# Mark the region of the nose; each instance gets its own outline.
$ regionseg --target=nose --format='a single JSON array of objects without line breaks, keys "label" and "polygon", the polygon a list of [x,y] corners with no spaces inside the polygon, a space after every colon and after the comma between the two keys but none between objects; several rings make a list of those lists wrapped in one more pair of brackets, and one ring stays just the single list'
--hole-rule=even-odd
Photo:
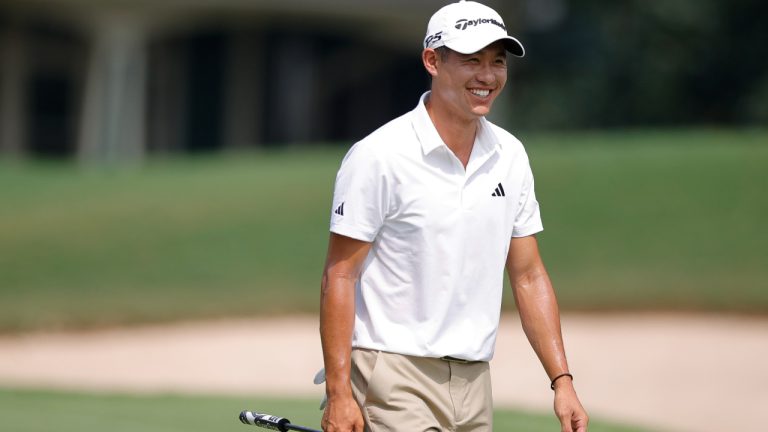
[{"label": "nose", "polygon": [[477,81],[485,85],[489,85],[494,84],[496,80],[496,76],[490,64],[484,62],[477,71],[476,76]]}]

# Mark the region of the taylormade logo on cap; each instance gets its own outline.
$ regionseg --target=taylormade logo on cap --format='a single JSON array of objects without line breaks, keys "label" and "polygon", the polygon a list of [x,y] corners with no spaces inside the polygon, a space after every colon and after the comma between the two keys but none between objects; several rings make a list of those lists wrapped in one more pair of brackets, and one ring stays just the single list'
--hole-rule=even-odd
[{"label": "taylormade logo on cap", "polygon": [[426,36],[424,42],[424,48],[437,48],[443,46],[464,54],[469,54],[479,51],[492,43],[500,40],[504,42],[506,49],[514,55],[521,57],[524,55],[524,48],[518,40],[508,35],[503,21],[499,14],[488,6],[472,1],[463,1],[445,6],[436,12],[430,19]]},{"label": "taylormade logo on cap", "polygon": [[459,19],[456,23],[455,29],[465,30],[469,25],[475,26],[480,24],[484,24],[488,23],[496,25],[506,31],[506,28],[503,23],[499,22],[492,18],[488,19],[477,19],[475,20]]}]

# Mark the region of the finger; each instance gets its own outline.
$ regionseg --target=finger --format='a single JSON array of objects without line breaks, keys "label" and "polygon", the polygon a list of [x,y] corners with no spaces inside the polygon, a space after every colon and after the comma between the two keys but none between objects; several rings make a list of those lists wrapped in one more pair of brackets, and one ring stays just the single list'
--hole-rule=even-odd
[{"label": "finger", "polygon": [[579,418],[574,421],[574,428],[575,432],[587,432],[588,419],[587,419],[586,416]]},{"label": "finger", "polygon": [[561,423],[561,432],[572,432],[572,429],[568,421],[566,421]]},{"label": "finger", "polygon": [[573,432],[573,430],[571,424],[571,415],[569,414],[563,414],[558,416],[561,424],[561,432]]}]

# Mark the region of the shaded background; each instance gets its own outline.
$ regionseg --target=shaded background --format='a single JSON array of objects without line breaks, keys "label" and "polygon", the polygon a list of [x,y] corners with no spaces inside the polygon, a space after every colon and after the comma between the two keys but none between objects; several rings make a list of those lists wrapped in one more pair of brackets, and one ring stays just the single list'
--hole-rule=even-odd
[{"label": "shaded background", "polygon": [[[71,158],[97,162],[139,159],[148,154],[211,151],[301,143],[342,142],[359,139],[383,122],[410,109],[429,83],[418,59],[426,20],[443,2],[431,0],[411,1],[268,1],[174,1],[4,0],[0,5],[0,154]],[[514,2],[488,2],[504,16],[509,30],[523,41],[529,55],[512,63],[510,86],[494,113],[494,121],[515,130],[693,126],[761,126],[768,123],[768,55],[767,7],[764,2],[745,0],[608,1],[530,0]]]}]

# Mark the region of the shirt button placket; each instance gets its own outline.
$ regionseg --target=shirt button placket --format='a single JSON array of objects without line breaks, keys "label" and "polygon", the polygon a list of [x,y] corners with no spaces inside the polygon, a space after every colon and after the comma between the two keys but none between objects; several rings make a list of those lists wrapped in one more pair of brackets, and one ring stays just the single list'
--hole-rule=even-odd
[{"label": "shirt button placket", "polygon": [[460,191],[460,201],[461,207],[464,211],[469,206],[469,202],[471,201],[467,195],[468,183],[467,177],[463,175],[461,184],[459,185]]}]

